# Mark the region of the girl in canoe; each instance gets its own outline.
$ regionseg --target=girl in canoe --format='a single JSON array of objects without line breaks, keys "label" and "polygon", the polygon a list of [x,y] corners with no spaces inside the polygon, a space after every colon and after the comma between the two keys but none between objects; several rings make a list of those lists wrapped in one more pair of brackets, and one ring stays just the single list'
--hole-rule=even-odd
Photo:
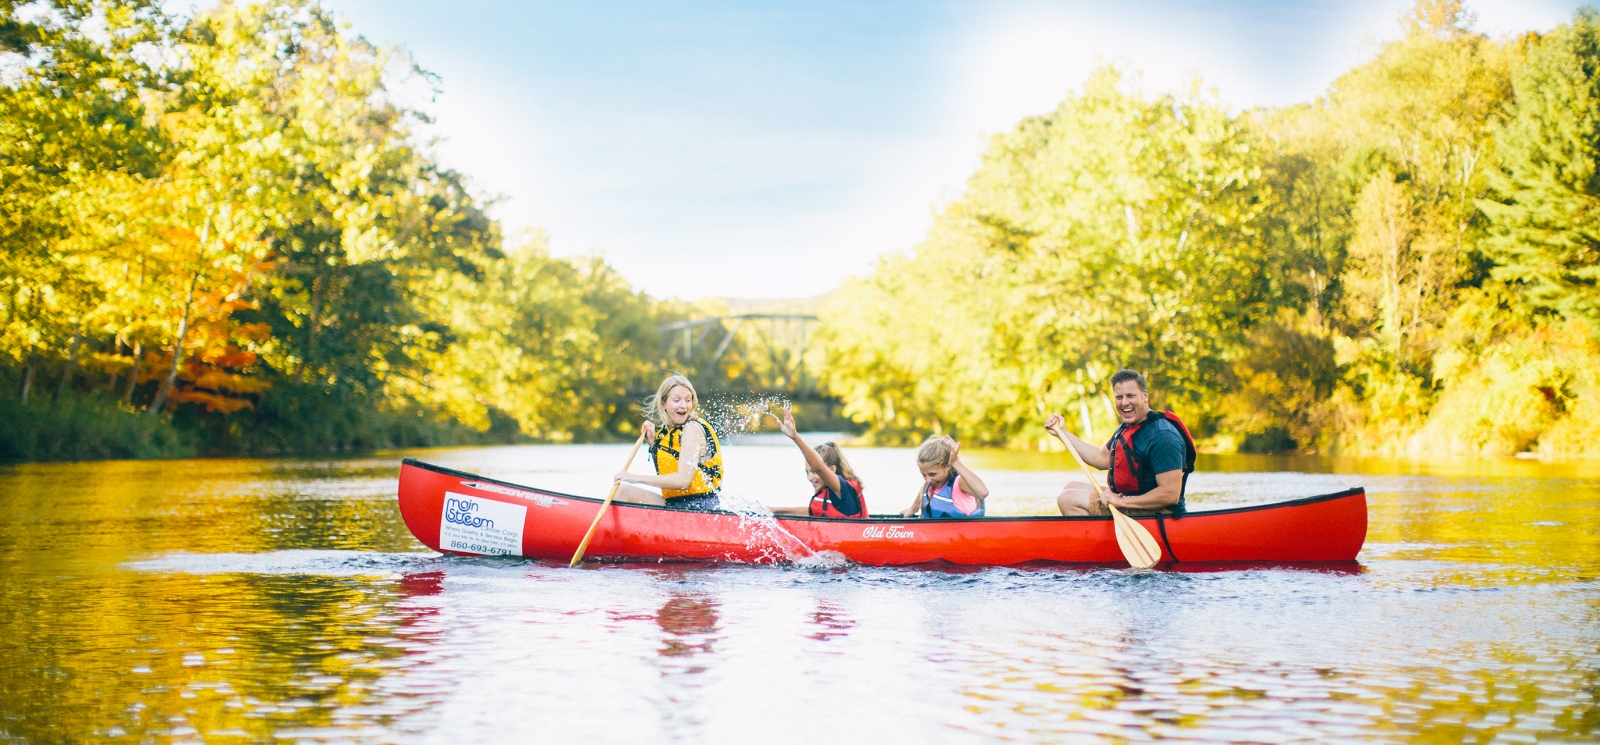
[{"label": "girl in canoe", "polygon": [[902,517],[958,518],[963,517],[982,517],[985,513],[984,505],[988,492],[986,485],[972,470],[959,460],[959,444],[949,437],[936,435],[926,440],[918,450],[918,465],[925,482],[913,505],[900,513]]},{"label": "girl in canoe", "polygon": [[862,518],[868,517],[860,480],[836,445],[830,441],[813,450],[798,434],[792,412],[787,406],[779,423],[780,431],[795,443],[804,457],[806,464],[806,475],[815,492],[808,506],[797,508],[778,508],[771,510],[776,514],[807,515],[815,517]]},{"label": "girl in canoe", "polygon": [[[664,506],[675,509],[708,511],[720,509],[719,491],[722,478],[722,454],[717,434],[698,409],[697,395],[690,381],[678,373],[664,379],[653,398],[645,404],[643,431],[656,472],[654,476],[622,471],[613,478],[620,485],[615,500]],[[660,489],[660,494],[633,484],[640,484]]]}]

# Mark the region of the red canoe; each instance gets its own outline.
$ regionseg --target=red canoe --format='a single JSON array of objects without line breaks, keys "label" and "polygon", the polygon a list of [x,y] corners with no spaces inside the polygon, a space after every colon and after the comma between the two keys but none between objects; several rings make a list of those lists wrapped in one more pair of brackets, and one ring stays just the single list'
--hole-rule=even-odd
[{"label": "red canoe", "polygon": [[[899,565],[940,561],[972,565],[1010,565],[1036,561],[1125,565],[1110,517],[997,517],[954,519],[750,517],[732,513],[685,511],[614,502],[601,522],[585,556],[594,561],[670,561],[764,563],[789,560],[816,552],[833,552],[855,562],[872,565]],[[569,561],[603,500],[535,489],[406,459],[400,473],[399,508],[408,527],[421,542],[436,551],[467,555],[507,555]],[[1365,489],[1357,488],[1338,493],[1258,506],[1187,513],[1184,517],[1139,519],[1163,546],[1163,563],[1353,561],[1364,543],[1367,524]]]}]

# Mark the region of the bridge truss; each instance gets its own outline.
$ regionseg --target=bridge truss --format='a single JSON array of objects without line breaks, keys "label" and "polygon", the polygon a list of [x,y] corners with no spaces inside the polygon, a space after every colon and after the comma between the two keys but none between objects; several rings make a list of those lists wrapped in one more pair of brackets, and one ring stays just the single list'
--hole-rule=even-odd
[{"label": "bridge truss", "polygon": [[808,377],[806,366],[813,334],[811,327],[820,321],[814,314],[745,313],[711,317],[668,324],[661,327],[662,334],[672,337],[671,350],[674,361],[689,367],[716,366],[737,342],[754,379],[753,392],[782,393],[795,398],[811,398],[817,395],[814,376]]}]

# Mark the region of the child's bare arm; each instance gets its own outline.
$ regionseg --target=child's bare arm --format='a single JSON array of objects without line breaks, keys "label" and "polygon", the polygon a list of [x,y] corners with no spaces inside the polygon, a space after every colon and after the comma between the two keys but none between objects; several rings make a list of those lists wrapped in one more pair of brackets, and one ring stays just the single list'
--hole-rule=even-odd
[{"label": "child's bare arm", "polygon": [[975,498],[981,500],[985,499],[988,495],[988,489],[980,477],[959,459],[959,444],[947,437],[954,451],[952,466],[960,477],[962,481],[964,491]]},{"label": "child's bare arm", "polygon": [[900,516],[908,518],[915,517],[920,510],[922,505],[923,497],[922,491],[919,490],[911,506],[906,509],[901,511]]},{"label": "child's bare arm", "polygon": [[795,443],[800,450],[810,469],[817,474],[824,484],[832,493],[837,495],[842,493],[842,488],[839,477],[825,463],[817,452],[798,435],[791,408],[785,407],[784,416],[779,422],[780,431]]}]

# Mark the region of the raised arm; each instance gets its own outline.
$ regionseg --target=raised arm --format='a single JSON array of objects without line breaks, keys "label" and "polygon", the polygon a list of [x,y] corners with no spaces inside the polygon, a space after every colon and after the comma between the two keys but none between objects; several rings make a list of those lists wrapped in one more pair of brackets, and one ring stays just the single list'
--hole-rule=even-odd
[{"label": "raised arm", "polygon": [[1106,470],[1110,468],[1110,452],[1104,447],[1095,445],[1081,439],[1066,429],[1064,417],[1058,414],[1053,414],[1046,419],[1045,426],[1046,430],[1064,442],[1068,447],[1072,447],[1088,465],[1101,470]]},{"label": "raised arm", "polygon": [[818,453],[798,435],[792,411],[789,407],[784,407],[784,417],[778,421],[780,431],[795,443],[801,451],[808,466],[821,479],[824,484],[833,494],[838,495],[842,494],[842,487],[838,475],[823,461]]},{"label": "raised arm", "polygon": [[952,467],[960,477],[963,485],[963,491],[981,501],[988,497],[989,491],[980,477],[960,460],[959,455],[960,444],[947,436],[945,438],[952,448]]}]

